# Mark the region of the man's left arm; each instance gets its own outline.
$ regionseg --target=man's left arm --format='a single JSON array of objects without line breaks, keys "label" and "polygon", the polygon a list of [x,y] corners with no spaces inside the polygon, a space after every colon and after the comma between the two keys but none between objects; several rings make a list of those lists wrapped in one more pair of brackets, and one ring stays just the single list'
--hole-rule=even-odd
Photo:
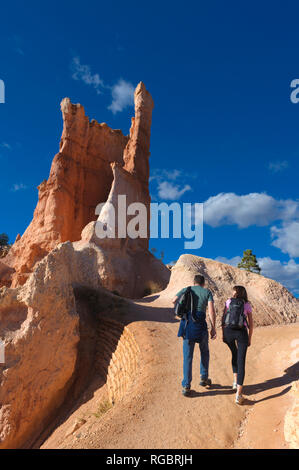
[{"label": "man's left arm", "polygon": [[209,300],[208,303],[208,313],[210,318],[211,324],[211,329],[210,336],[211,334],[211,339],[216,339],[217,334],[216,331],[216,314],[213,300]]}]

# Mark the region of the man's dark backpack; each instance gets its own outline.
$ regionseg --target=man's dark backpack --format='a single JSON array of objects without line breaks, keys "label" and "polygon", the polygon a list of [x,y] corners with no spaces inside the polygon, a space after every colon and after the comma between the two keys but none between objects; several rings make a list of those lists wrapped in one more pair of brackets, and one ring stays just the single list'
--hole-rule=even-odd
[{"label": "man's dark backpack", "polygon": [[247,325],[247,321],[244,312],[245,301],[243,299],[237,298],[231,298],[231,301],[227,312],[225,318],[225,326],[230,328],[239,330],[244,328],[244,323],[245,321]]},{"label": "man's dark backpack", "polygon": [[192,286],[189,286],[184,293],[182,293],[178,299],[174,308],[174,311],[175,315],[181,318],[186,318],[188,312],[191,312],[191,317],[194,322],[197,322],[198,320],[195,315],[194,308],[194,300],[193,293],[191,287]]}]

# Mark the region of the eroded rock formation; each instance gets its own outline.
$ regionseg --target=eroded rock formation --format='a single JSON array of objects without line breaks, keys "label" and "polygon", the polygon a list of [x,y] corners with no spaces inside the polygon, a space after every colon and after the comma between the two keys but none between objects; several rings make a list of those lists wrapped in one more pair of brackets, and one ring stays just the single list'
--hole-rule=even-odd
[{"label": "eroded rock formation", "polygon": [[128,137],[124,136],[120,130],[113,130],[104,123],[100,124],[94,120],[90,121],[85,114],[83,106],[79,104],[73,104],[66,97],[61,103],[61,107],[63,119],[63,129],[59,152],[54,156],[48,180],[43,181],[39,186],[38,202],[34,212],[33,219],[21,238],[16,241],[3,262],[15,270],[12,280],[12,287],[23,284],[35,265],[39,261],[60,242],[79,240],[83,229],[90,221],[96,219],[95,208],[99,202],[106,202],[113,179],[110,163],[117,162],[123,165],[123,153],[128,141]]},{"label": "eroded rock formation", "polygon": [[[24,284],[39,261],[59,243],[66,241],[80,241],[82,231],[82,238],[80,245],[92,242],[102,249],[103,263],[98,267],[104,286],[127,296],[139,297],[154,290],[162,290],[169,280],[169,270],[148,251],[150,215],[150,197],[148,185],[149,176],[150,134],[153,104],[152,97],[141,81],[135,91],[135,116],[132,121],[129,137],[124,136],[120,130],[112,130],[105,123],[99,124],[93,119],[90,123],[81,104],[72,104],[67,97],[62,101],[63,129],[59,153],[54,157],[48,181],[42,182],[39,186],[39,197],[32,221],[22,236],[17,238],[9,253],[2,261],[0,268],[0,285],[15,287]],[[117,214],[118,208],[118,195],[126,195],[127,205],[136,202],[142,203],[146,210],[146,235],[133,239],[129,237],[110,239],[98,239],[95,233],[96,208],[99,203],[113,203]],[[99,219],[105,218],[105,209]],[[127,222],[132,219],[132,215],[127,217]]]},{"label": "eroded rock formation", "polygon": [[[0,336],[5,346],[5,363],[0,365],[0,448],[13,448],[30,447],[56,417],[72,386],[72,396],[82,390],[90,374],[94,373],[95,361],[94,356],[97,351],[96,343],[100,342],[95,321],[95,310],[105,308],[112,312],[111,305],[126,302],[102,289],[98,271],[98,252],[89,245],[76,251],[72,242],[61,243],[37,264],[38,265],[25,284],[16,288],[8,288],[4,287],[0,289]],[[108,378],[111,383],[111,399],[115,400],[118,396],[114,386],[113,378],[116,372],[113,368],[108,370]],[[92,318],[88,319],[87,304],[95,292],[97,297],[91,312]],[[124,385],[128,377],[124,375],[123,381]],[[115,335],[115,347],[117,350],[117,339]],[[128,339],[124,330],[124,341]]]},{"label": "eroded rock formation", "polygon": [[[102,255],[103,260],[99,265],[99,272],[103,286],[108,289],[117,291],[121,296],[137,298],[149,293],[162,290],[168,283],[170,272],[163,263],[152,255],[148,250],[150,215],[150,196],[148,187],[149,169],[150,128],[153,103],[151,96],[141,82],[135,90],[135,118],[133,118],[130,133],[130,138],[124,152],[124,167],[116,162],[112,163],[113,181],[107,200],[99,215],[97,222],[92,221],[83,229],[80,242],[75,242],[74,246],[78,249],[91,243]],[[145,229],[142,237],[134,238],[127,236],[127,226],[135,218],[135,214],[127,215],[124,219],[123,236],[120,235],[118,220],[121,209],[127,212],[128,206],[137,203],[142,203],[143,217],[145,224]],[[114,237],[99,238],[96,229],[96,223],[101,223]],[[119,201],[119,197],[125,197],[123,203]],[[111,206],[113,210],[111,215]]]},{"label": "eroded rock formation", "polygon": [[13,289],[4,287],[0,291],[0,308],[1,322],[0,335],[5,345],[5,363],[0,365],[0,448],[16,448],[30,445],[42,430],[64,399],[68,388],[67,384],[74,372],[77,356],[77,344],[79,340],[78,317],[75,307],[73,292],[69,280],[73,269],[72,250],[67,245],[59,253],[59,260],[57,264],[57,253],[53,252],[41,261],[24,286]]},{"label": "eroded rock formation", "polygon": [[11,279],[13,274],[15,273],[14,269],[9,266],[1,261],[0,262],[0,285],[9,287],[11,283]]}]

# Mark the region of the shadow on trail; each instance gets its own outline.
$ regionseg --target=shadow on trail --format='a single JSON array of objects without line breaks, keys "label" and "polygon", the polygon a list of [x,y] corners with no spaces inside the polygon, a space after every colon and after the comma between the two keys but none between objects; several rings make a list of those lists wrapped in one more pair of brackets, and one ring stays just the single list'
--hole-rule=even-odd
[{"label": "shadow on trail", "polygon": [[275,394],[270,395],[259,400],[255,400],[255,404],[256,403],[260,402],[283,395],[289,391],[291,387],[290,383],[299,379],[299,360],[298,362],[287,368],[282,376],[267,380],[263,382],[256,384],[248,385],[244,386],[244,395],[253,395],[269,390],[287,385],[290,385],[280,392]]},{"label": "shadow on trail", "polygon": [[261,399],[255,400],[251,400],[246,398],[244,401],[244,405],[251,405],[263,402],[264,401],[278,397],[286,394],[291,388],[291,386],[289,386],[282,390],[282,391],[275,394],[270,395]]},{"label": "shadow on trail", "polygon": [[156,295],[153,295],[139,299],[130,299],[134,301],[134,300],[139,302],[140,304],[147,303],[151,303],[158,298],[159,298],[160,295],[158,294],[154,294]]},{"label": "shadow on trail", "polygon": [[[285,370],[283,375],[266,381],[261,383],[244,386],[244,395],[254,395],[269,390],[287,385],[289,385],[279,392],[267,396],[260,399],[253,399],[245,398],[243,405],[253,405],[264,401],[282,396],[289,392],[291,388],[291,382],[299,379],[299,360],[298,362],[286,369]],[[220,384],[212,384],[210,387],[201,392],[193,390],[190,391],[188,398],[194,398],[221,395],[232,395],[234,392],[230,386],[224,386]]]},{"label": "shadow on trail", "polygon": [[205,388],[203,392],[199,392],[192,389],[190,391],[190,395],[189,393],[188,398],[192,398],[209,396],[222,395],[230,395],[234,392],[233,391],[231,386],[223,386],[219,384],[212,384],[209,388]]},{"label": "shadow on trail", "polygon": [[[220,395],[232,395],[235,393],[230,386],[225,386],[217,385],[213,386],[203,392],[199,392],[194,390],[190,390],[190,394],[186,398],[195,398]],[[292,388],[289,386],[278,393],[265,397],[259,400],[252,400],[245,398],[243,405],[247,405],[251,406],[264,401],[284,395]]]}]

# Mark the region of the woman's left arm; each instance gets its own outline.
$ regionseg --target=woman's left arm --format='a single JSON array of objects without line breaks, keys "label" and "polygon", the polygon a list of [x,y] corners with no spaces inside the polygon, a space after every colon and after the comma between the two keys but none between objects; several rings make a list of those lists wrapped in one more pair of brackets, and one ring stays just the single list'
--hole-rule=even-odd
[{"label": "woman's left arm", "polygon": [[252,313],[251,311],[247,313],[248,322],[249,336],[248,346],[252,345],[251,344],[252,335],[253,331],[253,320]]}]

